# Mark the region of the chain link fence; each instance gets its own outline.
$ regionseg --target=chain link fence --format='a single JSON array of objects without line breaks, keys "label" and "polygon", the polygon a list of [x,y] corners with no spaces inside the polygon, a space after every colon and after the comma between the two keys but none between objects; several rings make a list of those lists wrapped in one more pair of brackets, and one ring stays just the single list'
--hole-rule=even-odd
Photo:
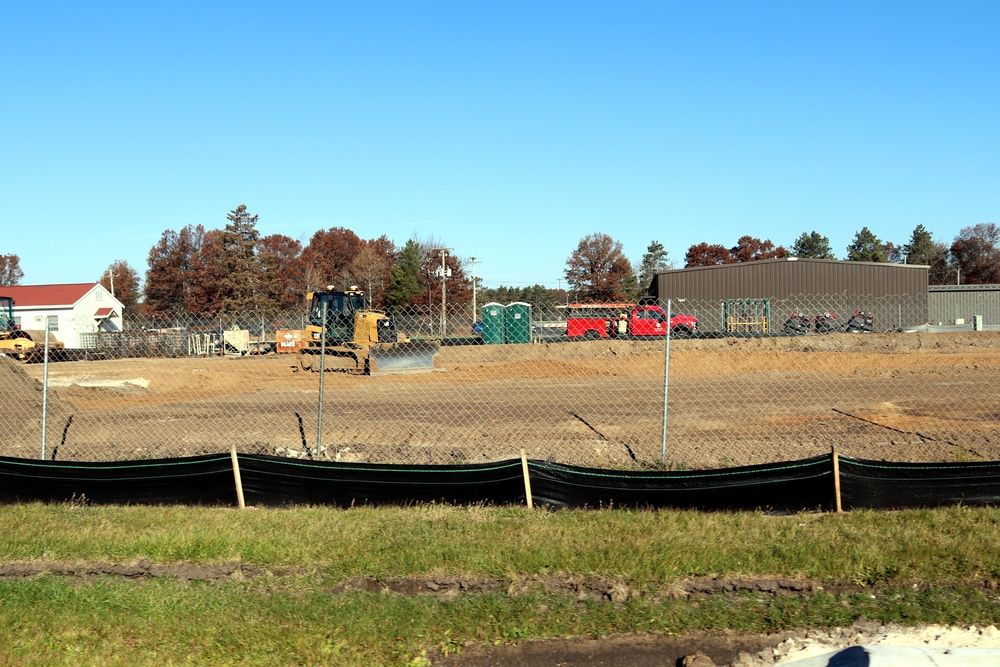
[{"label": "chain link fence", "polygon": [[[827,295],[714,302],[675,301],[599,310],[507,304],[416,309],[393,313],[395,333],[413,341],[440,341],[430,370],[392,373],[342,369],[332,356],[326,373],[302,368],[306,313],[251,314],[130,323],[126,330],[82,336],[82,348],[52,355],[48,364],[0,359],[0,424],[6,434],[0,456],[88,461],[168,458],[229,451],[352,462],[427,464],[488,462],[516,457],[522,449],[533,458],[601,468],[701,469],[792,460],[829,452],[832,447],[851,457],[896,461],[1000,460],[1000,408],[994,394],[1000,377],[1000,332],[963,327],[929,327],[926,297],[863,298]],[[666,310],[698,320],[692,331],[675,326],[675,336],[665,336]]]}]

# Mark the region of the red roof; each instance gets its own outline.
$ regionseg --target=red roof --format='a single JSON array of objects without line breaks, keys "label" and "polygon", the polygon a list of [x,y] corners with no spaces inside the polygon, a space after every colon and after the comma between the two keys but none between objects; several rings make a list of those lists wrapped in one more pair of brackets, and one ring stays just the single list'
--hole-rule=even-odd
[{"label": "red roof", "polygon": [[99,308],[95,313],[95,318],[107,318],[114,315],[113,309],[109,307],[105,307],[103,308]]},{"label": "red roof", "polygon": [[16,307],[66,306],[75,304],[85,295],[99,283],[89,283],[63,284],[24,286],[0,286],[0,295],[11,297],[14,301]]}]

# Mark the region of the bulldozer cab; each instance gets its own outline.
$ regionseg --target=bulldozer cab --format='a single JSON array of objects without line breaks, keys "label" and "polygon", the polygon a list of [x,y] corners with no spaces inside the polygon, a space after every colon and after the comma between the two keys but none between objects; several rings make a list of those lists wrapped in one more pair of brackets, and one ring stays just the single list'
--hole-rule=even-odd
[{"label": "bulldozer cab", "polygon": [[13,314],[13,299],[9,297],[0,296],[0,332],[8,332],[15,329],[15,322]]},{"label": "bulldozer cab", "polygon": [[337,344],[354,341],[355,335],[355,319],[356,313],[365,311],[365,299],[363,293],[354,290],[346,291],[325,290],[311,293],[309,320],[309,324],[322,330],[325,308],[326,314],[326,338],[328,343]]},{"label": "bulldozer cab", "polygon": [[363,291],[353,288],[344,292],[331,289],[309,293],[309,323],[306,330],[307,345],[300,350],[300,365],[305,370],[316,369],[315,355],[321,355],[320,369],[331,369],[327,360],[338,366],[337,370],[351,370],[371,374],[375,372],[396,372],[433,369],[433,361],[439,346],[439,341],[410,341],[408,337],[397,335],[393,319],[384,312],[368,308]]}]

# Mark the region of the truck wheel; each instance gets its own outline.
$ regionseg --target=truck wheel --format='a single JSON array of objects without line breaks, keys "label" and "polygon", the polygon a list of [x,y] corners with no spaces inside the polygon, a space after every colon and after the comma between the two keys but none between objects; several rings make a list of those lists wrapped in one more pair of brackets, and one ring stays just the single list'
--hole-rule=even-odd
[{"label": "truck wheel", "polygon": [[678,325],[673,329],[672,333],[673,337],[680,338],[685,338],[690,337],[693,333],[691,329],[684,325]]},{"label": "truck wheel", "polygon": [[310,354],[303,351],[304,352],[300,352],[300,367],[305,371],[311,371],[313,367],[313,355]]},{"label": "truck wheel", "polygon": [[601,338],[600,334],[594,330],[588,330],[584,335],[584,340],[597,340]]}]

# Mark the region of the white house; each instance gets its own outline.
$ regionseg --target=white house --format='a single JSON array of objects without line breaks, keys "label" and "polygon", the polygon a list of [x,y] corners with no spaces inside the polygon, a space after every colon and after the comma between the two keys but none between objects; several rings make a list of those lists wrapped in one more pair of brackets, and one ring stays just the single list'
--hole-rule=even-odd
[{"label": "white house", "polygon": [[11,297],[14,301],[14,313],[15,323],[25,330],[43,330],[48,326],[49,331],[68,348],[82,348],[80,334],[92,333],[100,331],[117,331],[122,329],[123,304],[99,283],[45,285],[0,287],[0,295]]}]

